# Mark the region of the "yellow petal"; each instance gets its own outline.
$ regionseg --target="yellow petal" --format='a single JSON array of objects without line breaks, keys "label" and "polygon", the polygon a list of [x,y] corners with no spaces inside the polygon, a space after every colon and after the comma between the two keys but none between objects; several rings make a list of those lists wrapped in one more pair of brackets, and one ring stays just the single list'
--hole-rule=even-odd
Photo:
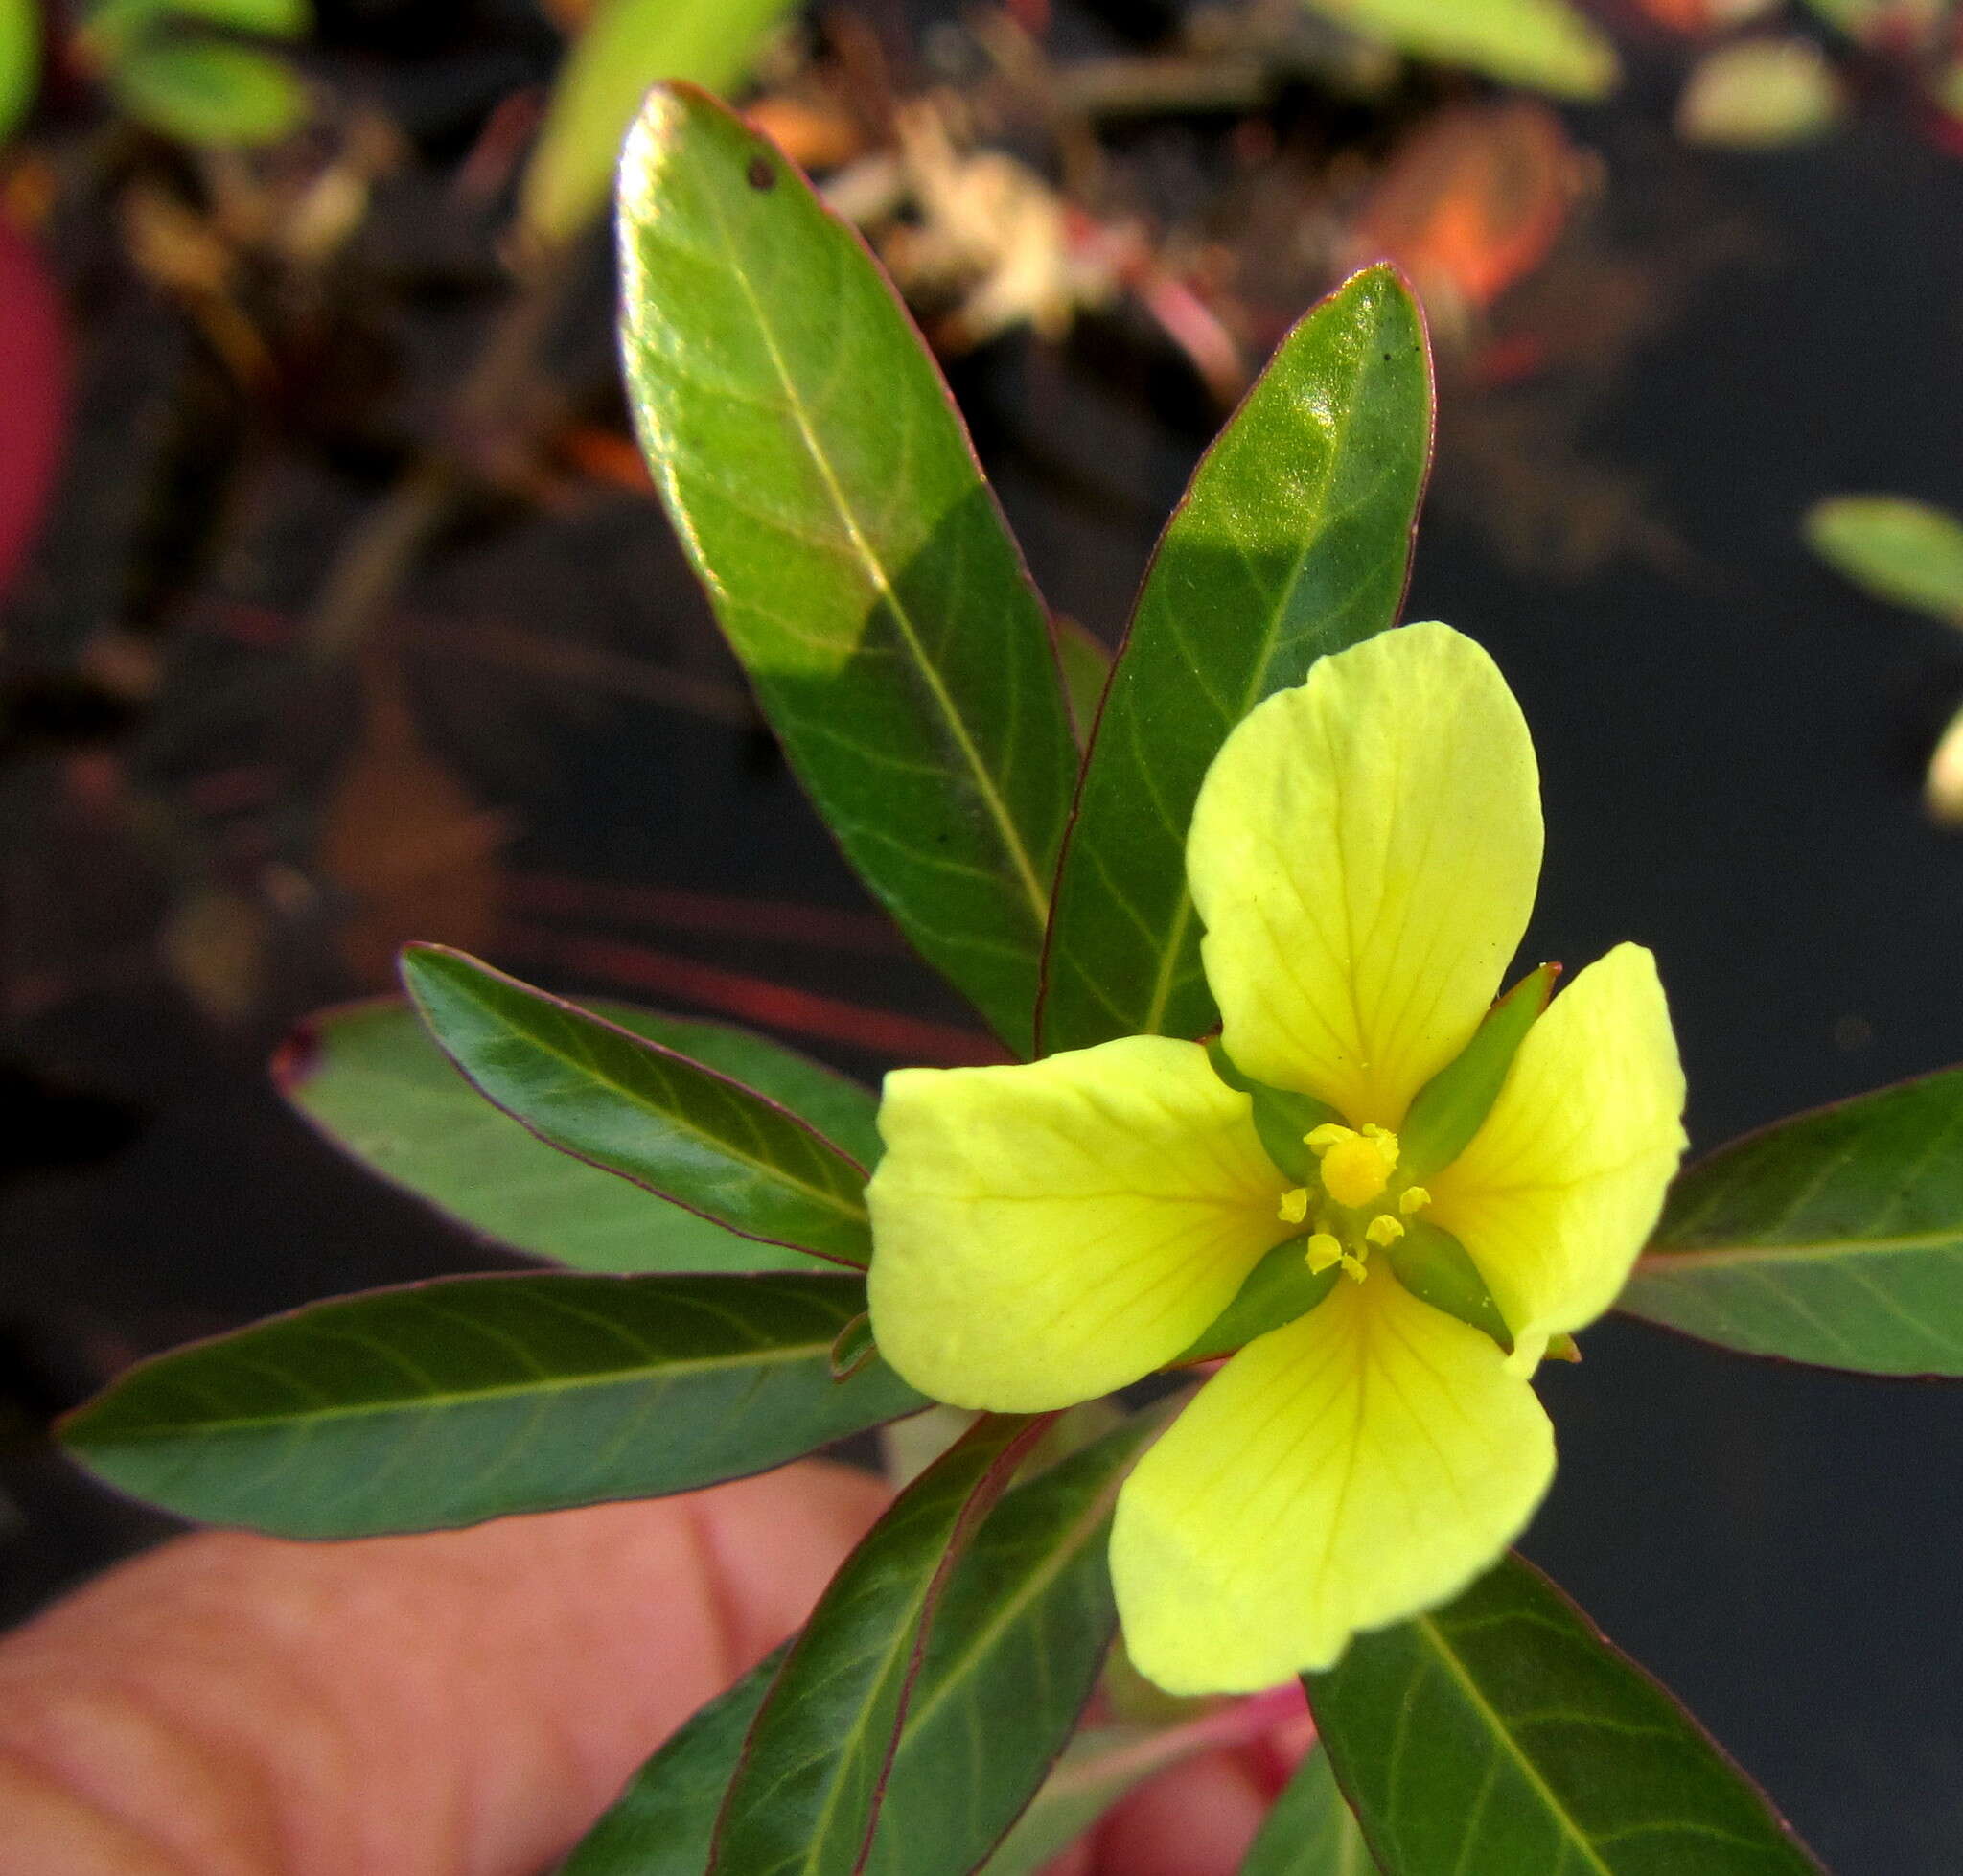
[{"label": "yellow petal", "polygon": [[1683,1148],[1684,1080],[1670,1017],[1651,952],[1626,942],[1582,972],[1527,1034],[1491,1112],[1459,1159],[1431,1179],[1428,1216],[1457,1237],[1473,1258],[1516,1339],[1515,1368],[1529,1373],[1552,1335],[1580,1329],[1609,1308],[1652,1228]]},{"label": "yellow petal", "polygon": [[1414,1298],[1386,1272],[1374,1270],[1363,1285],[1341,1285],[1308,1315],[1252,1343],[1226,1365],[1146,1456],[1120,1493],[1111,1550],[1114,1583],[1131,1658],[1154,1681],[1174,1694],[1251,1691],[1332,1665],[1355,1632],[1388,1625],[1445,1601],[1497,1558],[1531,1517],[1554,1474],[1553,1430],[1529,1385],[1506,1373],[1492,1339]]},{"label": "yellow petal", "polygon": [[882,1354],[912,1385],[950,1404],[1006,1411],[1041,1411],[1090,1399],[1139,1378],[1183,1351],[1226,1307],[1256,1262],[1291,1230],[1278,1216],[1283,1181],[1260,1147],[1246,1097],[1224,1086],[1195,1043],[1136,1036],[1012,1067],[900,1071],[888,1075],[878,1122],[887,1150],[867,1190],[875,1247],[868,1284],[872,1327]]},{"label": "yellow petal", "polygon": [[1537,773],[1525,721],[1491,659],[1472,641],[1435,622],[1384,633],[1317,662],[1305,685],[1270,696],[1232,732],[1206,776],[1188,842],[1189,881],[1203,923],[1205,970],[1222,1013],[1225,1051],[1254,1079],[1320,1097],[1351,1122],[1397,1125],[1412,1095],[1461,1050],[1490,1004],[1530,915],[1542,848]]}]

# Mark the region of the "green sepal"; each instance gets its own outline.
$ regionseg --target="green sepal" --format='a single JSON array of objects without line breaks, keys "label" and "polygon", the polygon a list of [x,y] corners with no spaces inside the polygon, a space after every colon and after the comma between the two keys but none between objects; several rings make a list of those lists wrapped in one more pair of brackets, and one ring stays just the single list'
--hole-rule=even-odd
[{"label": "green sepal", "polygon": [[1384,1251],[1396,1277],[1408,1291],[1429,1305],[1487,1333],[1507,1353],[1513,1353],[1513,1337],[1474,1262],[1457,1238],[1420,1216],[1407,1220],[1404,1235]]},{"label": "green sepal", "polygon": [[861,1312],[844,1325],[832,1344],[829,1359],[833,1378],[839,1382],[848,1379],[875,1357],[877,1349],[871,1330],[869,1312]]},{"label": "green sepal", "polygon": [[1229,1355],[1257,1338],[1304,1315],[1327,1298],[1341,1271],[1335,1263],[1319,1273],[1311,1273],[1305,1260],[1305,1235],[1298,1235],[1272,1248],[1254,1268],[1230,1305],[1202,1334],[1168,1366],[1182,1366]]},{"label": "green sepal", "polygon": [[1279,1170],[1299,1185],[1314,1186],[1319,1178],[1318,1160],[1305,1144],[1305,1136],[1319,1125],[1344,1123],[1337,1109],[1310,1096],[1273,1088],[1253,1080],[1235,1065],[1216,1037],[1207,1045],[1210,1061],[1219,1078],[1229,1087],[1251,1096],[1254,1123],[1263,1147]]},{"label": "green sepal", "polygon": [[1452,1163],[1464,1151],[1492,1108],[1522,1040],[1547,1006],[1561,966],[1545,962],[1526,977],[1492,1007],[1462,1053],[1429,1080],[1414,1099],[1399,1130],[1400,1170],[1419,1182]]}]

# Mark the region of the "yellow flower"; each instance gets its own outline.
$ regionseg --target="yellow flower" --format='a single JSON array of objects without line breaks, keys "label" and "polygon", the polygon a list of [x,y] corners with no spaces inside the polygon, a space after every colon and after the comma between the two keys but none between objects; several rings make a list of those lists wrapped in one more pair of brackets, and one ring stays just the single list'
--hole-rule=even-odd
[{"label": "yellow flower", "polygon": [[[1625,943],[1581,973],[1523,1036],[1483,1120],[1447,1165],[1425,1165],[1398,1136],[1419,1095],[1460,1059],[1487,1014],[1530,915],[1543,845],[1535,757],[1520,709],[1487,654],[1443,624],[1388,632],[1318,662],[1305,685],[1269,697],[1232,732],[1208,774],[1190,825],[1187,867],[1234,1088],[1193,1041],[1136,1036],[1015,1067],[899,1071],[888,1077],[879,1121],[888,1150],[870,1185],[872,1328],[889,1361],[922,1392],[961,1406],[1016,1412],[1058,1408],[1128,1384],[1190,1351],[1277,1243],[1296,1245],[1328,1292],[1305,1312],[1251,1341],[1209,1381],[1123,1486],[1111,1565],[1128,1642],[1139,1668],[1174,1693],[1251,1690],[1334,1663],[1351,1637],[1442,1603],[1489,1564],[1525,1525],[1553,1478],[1553,1430],[1528,1381],[1548,1344],[1607,1309],[1651,1228],[1682,1149],[1683,1075],[1651,953]],[[1398,1261],[1420,1241],[1464,1247],[1512,1344],[1407,1288]],[[1313,1115],[1290,1173],[1268,1156],[1254,1103]]]}]

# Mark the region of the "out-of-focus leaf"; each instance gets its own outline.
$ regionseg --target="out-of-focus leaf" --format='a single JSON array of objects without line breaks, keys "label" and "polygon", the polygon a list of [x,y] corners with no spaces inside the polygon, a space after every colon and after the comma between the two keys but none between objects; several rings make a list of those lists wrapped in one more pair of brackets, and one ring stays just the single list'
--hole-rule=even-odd
[{"label": "out-of-focus leaf", "polygon": [[651,1758],[561,1867],[557,1876],[705,1876],[715,1822],[726,1789],[747,1735],[790,1647],[786,1642],[692,1717]]},{"label": "out-of-focus leaf", "polygon": [[1841,114],[1843,99],[1839,80],[1817,46],[1800,37],[1748,39],[1722,46],[1705,55],[1691,75],[1677,106],[1677,132],[1690,142],[1740,149],[1773,148],[1815,138],[1833,127]]},{"label": "out-of-focus leaf", "polygon": [[1697,1871],[1697,1876],[1822,1876],[1817,1864],[1760,1794],[1664,1688],[1620,1653],[1537,1570],[1511,1556],[1443,1610],[1353,1640],[1335,1669],[1305,1680],[1320,1734],[1376,1861],[1388,1876],[1466,1876],[1466,1872],[1536,1872],[1536,1876],[1657,1876],[1665,1870]]},{"label": "out-of-focus leaf", "polygon": [[37,0],[0,0],[0,137],[11,135],[33,104],[40,62],[40,17]]},{"label": "out-of-focus leaf", "polygon": [[864,1866],[886,1782],[921,1665],[921,1652],[939,1597],[964,1550],[1047,1423],[1041,1417],[987,1416],[903,1493],[835,1575],[780,1671],[750,1734],[718,1819],[710,1868],[718,1876],[847,1876]]},{"label": "out-of-focus leaf", "polygon": [[[274,1060],[278,1088],[330,1140],[376,1172],[471,1228],[513,1248],[587,1270],[616,1272],[744,1272],[812,1267],[805,1253],[751,1239],[546,1145],[478,1094],[450,1063],[405,1003],[378,1000],[323,1011],[295,1032]],[[876,1103],[868,1090],[759,1035],[720,1024],[679,1020],[633,1006],[595,1001],[593,1013],[747,1084],[802,1117],[865,1165],[877,1156]]]},{"label": "out-of-focus leaf", "polygon": [[1420,312],[1397,274],[1380,266],[1358,274],[1311,312],[1292,333],[1200,465],[1157,548],[1098,720],[1060,874],[1047,958],[1041,1034],[1045,1051],[1081,1047],[1129,1033],[1200,1034],[1218,1021],[1200,965],[1198,922],[1185,885],[1184,846],[1192,805],[1207,769],[1231,730],[1268,693],[1304,682],[1313,661],[1393,624],[1405,588],[1413,527],[1431,450],[1431,371]]},{"label": "out-of-focus leaf", "polygon": [[743,1084],[445,947],[412,945],[403,955],[404,984],[434,1037],[482,1094],[551,1146],[640,1185],[748,1237],[863,1266],[871,1255],[862,1169],[804,1121]]},{"label": "out-of-focus leaf", "polygon": [[1928,43],[1948,15],[1951,0],[1805,0],[1816,16],[1857,43],[1867,45],[1917,46]]},{"label": "out-of-focus leaf", "polygon": [[1161,1756],[1150,1751],[1154,1734],[1144,1726],[1116,1725],[1087,1730],[1071,1743],[1055,1769],[1004,1841],[981,1868],[981,1876],[1037,1876],[1080,1838],[1123,1794],[1178,1758],[1177,1751]]},{"label": "out-of-focus leaf", "polygon": [[1417,58],[1470,67],[1503,81],[1570,99],[1588,100],[1605,97],[1619,81],[1619,67],[1612,45],[1583,15],[1562,0],[1304,0],[1310,10],[1361,35],[1383,41]]},{"label": "out-of-focus leaf", "polygon": [[923,1400],[877,1361],[842,1383],[831,1377],[829,1350],[843,1324],[865,1308],[864,1285],[848,1276],[622,1277],[543,1274],[452,1279],[331,1301],[140,1363],[63,1424],[66,1448],[112,1485],[187,1517],[300,1539],[340,1538],[460,1526],[498,1516],[680,1492],[765,1470],[920,1406]]},{"label": "out-of-focus leaf", "polygon": [[195,145],[252,145],[276,141],[297,128],[309,112],[307,91],[294,71],[283,60],[242,45],[216,38],[140,44],[117,60],[107,77],[120,104],[131,116],[153,128]]},{"label": "out-of-focus leaf", "polygon": [[[965,1876],[1023,1807],[1070,1732],[1094,1682],[1115,1622],[1104,1549],[1116,1487],[1154,1423],[1142,1417],[1009,1493],[982,1526],[946,1586],[890,1771],[866,1869],[900,1876]],[[651,1760],[577,1852],[565,1876],[704,1876],[715,1813],[762,1693],[751,1681],[709,1708]]]},{"label": "out-of-focus leaf", "polygon": [[1326,1751],[1317,1749],[1305,1759],[1270,1811],[1240,1869],[1239,1876],[1378,1876],[1378,1868],[1330,1771]]},{"label": "out-of-focus leaf", "polygon": [[789,0],[603,0],[566,56],[546,111],[544,123],[520,187],[520,211],[523,223],[540,239],[556,243],[575,235],[599,215],[605,205],[627,131],[650,88],[663,81],[686,81],[718,92],[727,91],[745,76],[774,22],[789,11]]},{"label": "out-of-focus leaf", "polygon": [[849,858],[926,958],[975,1002],[1012,1049],[1028,1054],[1049,891],[1078,760],[1042,605],[1030,585],[931,358],[858,239],[825,209],[775,149],[702,93],[684,85],[656,92],[631,139],[621,176],[624,348],[642,439],[676,528],[789,756]]},{"label": "out-of-focus leaf", "polygon": [[195,20],[210,25],[274,37],[294,38],[307,35],[312,25],[311,0],[103,0],[88,9],[81,23],[84,36],[97,47],[120,52],[146,32],[173,20]]},{"label": "out-of-focus leaf", "polygon": [[1934,505],[1905,498],[1882,495],[1830,497],[1814,504],[1805,517],[1804,531],[1809,545],[1846,578],[1881,599],[1918,610],[1953,625],[1963,626],[1963,519]]},{"label": "out-of-focus leaf", "polygon": [[1639,1263],[1617,1307],[1713,1342],[1744,1351],[1871,1373],[1963,1376],[1963,1069],[1951,1069],[1782,1122],[1727,1146],[1685,1173],[1673,1189],[1651,1248]]}]

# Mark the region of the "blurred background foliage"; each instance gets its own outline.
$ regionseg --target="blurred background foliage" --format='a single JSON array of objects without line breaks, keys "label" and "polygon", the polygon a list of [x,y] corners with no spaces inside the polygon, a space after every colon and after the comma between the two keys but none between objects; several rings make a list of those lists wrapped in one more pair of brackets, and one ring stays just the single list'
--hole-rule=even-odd
[{"label": "blurred background foliage", "polygon": [[[48,1454],[45,1424],[139,1354],[331,1291],[510,1261],[342,1166],[280,1105],[261,1064],[308,1010],[386,989],[403,940],[450,941],[558,986],[760,1025],[871,1079],[890,1062],[977,1059],[988,1043],[867,904],[791,784],[658,516],[618,389],[607,200],[615,146],[646,82],[684,75],[736,95],[866,236],[941,358],[1088,692],[1190,463],[1304,307],[1365,260],[1390,255],[1420,289],[1439,358],[1440,450],[1409,616],[1443,615],[1490,644],[1523,697],[1550,780],[1552,883],[1528,948],[1574,960],[1631,934],[1657,947],[1687,1047],[1697,1141],[1963,1056],[1963,854],[1941,823],[1963,820],[1963,15],[1941,0],[104,0],[0,4],[0,1620],[163,1527],[79,1482]],[[1963,1662],[1948,1603],[1963,1411],[1948,1395],[1729,1362],[1637,1327],[1610,1326],[1548,1384],[1569,1478],[1528,1546],[1771,1784],[1831,1862],[1912,1875],[1963,1869]]]}]

